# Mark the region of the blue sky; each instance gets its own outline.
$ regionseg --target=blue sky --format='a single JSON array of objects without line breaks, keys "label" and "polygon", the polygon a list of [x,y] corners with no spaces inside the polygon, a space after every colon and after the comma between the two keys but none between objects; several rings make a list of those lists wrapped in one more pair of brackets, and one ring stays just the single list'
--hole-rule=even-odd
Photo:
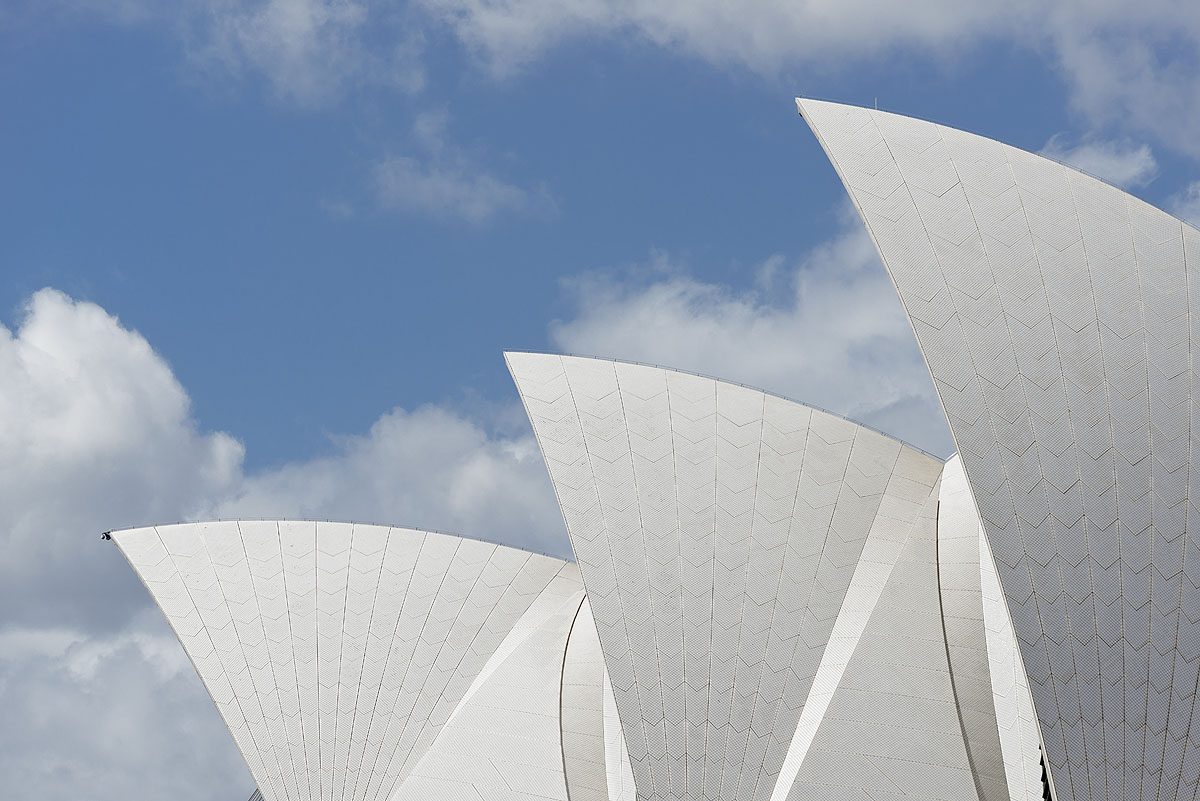
[{"label": "blue sky", "polygon": [[412,4],[345,0],[15,1],[0,9],[0,424],[0,538],[11,558],[0,570],[0,717],[30,721],[0,736],[0,788],[37,789],[42,798],[226,798],[249,794],[249,779],[194,675],[132,574],[95,536],[105,528],[215,515],[339,517],[421,525],[563,554],[567,546],[552,494],[500,354],[505,348],[568,351],[662,363],[753,384],[863,420],[945,456],[953,450],[924,369],[887,279],[831,168],[791,102],[796,93],[879,107],[952,125],[1070,162],[1191,220],[1200,219],[1200,12],[1185,2],[960,4],[943,0],[748,4],[732,13],[724,4],[529,0],[421,0]]},{"label": "blue sky", "polygon": [[[140,333],[167,359],[190,394],[199,425],[235,433],[247,446],[247,467],[267,466],[321,452],[328,433],[359,432],[390,407],[462,400],[464,393],[502,401],[512,395],[499,353],[504,347],[547,348],[547,324],[577,311],[562,278],[647,263],[657,251],[698,279],[745,289],[761,263],[776,254],[794,260],[829,236],[844,193],[790,101],[796,92],[885,107],[949,123],[1036,150],[1058,133],[1073,139],[1093,133],[1055,69],[1035,48],[1001,40],[925,54],[843,56],[848,68],[788,63],[766,74],[616,37],[551,43],[537,60],[497,76],[444,26],[428,22],[420,56],[424,87],[385,85],[354,75],[297,97],[278,86],[292,74],[323,71],[321,58],[266,69],[207,61],[189,51],[196,46],[161,19],[119,23],[102,14],[64,10],[58,15],[29,13],[5,28],[0,89],[8,113],[0,131],[6,181],[0,193],[5,226],[0,304],[12,326],[31,292],[48,285],[97,304]],[[389,197],[386,166],[411,164],[420,170],[441,170],[477,203]],[[1161,173],[1145,194],[1159,201],[1191,176]]]}]

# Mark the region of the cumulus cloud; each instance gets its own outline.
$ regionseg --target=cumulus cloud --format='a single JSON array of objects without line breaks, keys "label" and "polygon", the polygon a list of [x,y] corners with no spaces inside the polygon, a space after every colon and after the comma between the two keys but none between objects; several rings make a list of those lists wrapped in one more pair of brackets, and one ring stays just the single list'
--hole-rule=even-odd
[{"label": "cumulus cloud", "polygon": [[83,554],[97,555],[101,530],[192,514],[240,480],[242,445],[227,434],[199,432],[190,415],[189,398],[168,367],[144,339],[94,304],[77,302],[54,290],[43,290],[32,297],[15,332],[0,326],[0,405],[0,520],[0,544],[6,556],[0,563],[0,621],[113,624],[124,619],[133,606],[142,603],[140,589],[130,585],[128,571],[112,560],[83,558]]},{"label": "cumulus cloud", "polygon": [[563,351],[668,365],[758,386],[863,421],[939,454],[948,455],[953,449],[933,387],[896,295],[865,231],[847,210],[843,232],[794,263],[776,255],[764,263],[757,286],[743,291],[699,280],[660,254],[651,266],[630,277],[601,273],[574,280],[569,286],[576,299],[577,317],[555,323],[550,330],[554,345]]},{"label": "cumulus cloud", "polygon": [[141,338],[99,307],[44,289],[29,300],[15,329],[0,328],[0,521],[0,720],[0,785],[11,798],[136,798],[225,799],[248,795],[249,779],[233,744],[169,629],[148,606],[147,595],[115,549],[99,540],[102,529],[193,516],[235,487],[241,479],[242,445],[225,433],[200,431],[191,417],[188,397],[163,359]]},{"label": "cumulus cloud", "polygon": [[436,407],[388,411],[366,434],[336,439],[329,455],[245,476],[242,445],[227,433],[202,431],[191,415],[188,395],[150,343],[99,307],[45,289],[33,295],[14,329],[0,328],[0,496],[0,720],[0,786],[15,798],[232,799],[248,796],[253,785],[231,739],[178,644],[116,548],[98,538],[102,529],[228,515],[367,519],[429,526],[559,554],[568,550],[554,496],[531,433],[511,427],[505,408],[482,421]]},{"label": "cumulus cloud", "polygon": [[335,454],[248,477],[236,494],[218,508],[221,517],[271,517],[286,509],[287,516],[392,523],[459,533],[567,557],[570,549],[540,452],[531,434],[491,433],[479,422],[430,404],[412,411],[396,409],[382,416],[365,435],[340,438]]},{"label": "cumulus cloud", "polygon": [[1126,140],[1111,141],[1090,139],[1071,145],[1065,134],[1056,134],[1043,147],[1041,154],[1077,168],[1127,190],[1141,187],[1150,183],[1158,175],[1158,164],[1149,146],[1145,144],[1138,145]]}]

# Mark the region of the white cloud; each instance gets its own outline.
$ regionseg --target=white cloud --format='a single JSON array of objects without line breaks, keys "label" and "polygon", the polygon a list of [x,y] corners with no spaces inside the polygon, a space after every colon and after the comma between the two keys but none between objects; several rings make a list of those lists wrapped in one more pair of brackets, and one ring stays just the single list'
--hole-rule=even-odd
[{"label": "white cloud", "polygon": [[663,3],[656,0],[584,0],[567,4],[551,0],[420,0],[429,11],[450,25],[460,39],[498,74],[508,74],[534,60],[546,50],[575,37],[609,34],[630,37],[720,64],[735,64],[769,74],[798,63],[814,64],[830,58],[878,57],[880,51],[903,46],[935,47],[949,51],[961,50],[970,40],[1009,31],[1035,4],[1023,1],[999,6],[943,0],[903,3],[884,0],[858,0],[797,3],[780,0],[735,4],[714,0]]},{"label": "white cloud", "polygon": [[421,152],[419,156],[391,156],[375,165],[373,173],[380,206],[400,212],[420,214],[441,219],[460,219],[477,225],[505,213],[554,214],[557,205],[545,187],[528,190],[507,182],[489,172],[466,153],[448,143],[446,131],[448,117],[444,111],[420,113],[415,120],[412,133],[413,141]]},{"label": "white cloud", "polygon": [[226,434],[199,431],[191,416],[189,398],[165,362],[142,337],[94,304],[76,301],[55,290],[36,292],[14,329],[0,328],[0,544],[0,721],[0,784],[6,797],[64,801],[81,798],[210,800],[245,797],[252,785],[236,749],[177,642],[114,547],[100,540],[102,529],[193,517],[241,482],[242,445]]},{"label": "white cloud", "polygon": [[[242,470],[243,447],[228,434],[202,431],[191,416],[187,394],[147,341],[96,305],[45,289],[33,296],[15,330],[0,329],[0,515],[5,558],[0,564],[0,719],[22,723],[0,728],[0,786],[23,798],[226,799],[248,795],[252,783],[232,741],[175,639],[116,549],[98,538],[101,528],[216,516],[316,517],[426,526],[565,556],[569,551],[559,511],[535,441],[512,400],[491,412],[468,415],[437,406],[391,410],[363,434],[335,438],[329,454],[249,475]],[[741,293],[660,265],[632,288],[600,275],[576,282],[579,316],[553,326],[557,347],[662,362],[748,381],[854,415],[930,446],[945,437],[927,379],[894,295],[858,225],[794,266],[777,257],[763,265],[756,288]]]},{"label": "white cloud", "polygon": [[1045,36],[1051,41],[1054,53],[1069,85],[1071,103],[1097,124],[1115,123],[1128,129],[1150,133],[1175,150],[1200,158],[1200,140],[1193,135],[1200,123],[1200,75],[1194,67],[1200,58],[1200,5],[1184,0],[1146,0],[1137,4],[1112,0],[1070,0],[1046,4]]},{"label": "white cloud", "polygon": [[352,47],[366,18],[365,8],[361,4],[339,0],[270,0],[239,8],[215,4],[211,9],[212,36],[195,54],[218,60],[236,72],[251,65],[266,75],[280,95],[306,102],[325,96],[349,75],[361,68]]},{"label": "white cloud", "polygon": [[0,620],[115,621],[139,601],[140,593],[98,538],[102,529],[180,517],[195,512],[212,497],[228,491],[240,478],[242,445],[224,433],[200,433],[190,417],[189,399],[168,366],[139,334],[128,331],[97,305],[75,301],[58,292],[46,289],[33,296],[16,331],[0,326],[0,376],[0,498],[0,547],[6,555],[0,564]]},{"label": "white cloud", "polygon": [[439,218],[460,218],[473,223],[481,223],[502,212],[523,210],[529,205],[530,197],[526,191],[485,172],[473,170],[463,163],[440,164],[423,162],[411,157],[390,157],[375,166],[375,175],[380,201],[384,207],[402,212],[427,214]]},{"label": "white cloud", "polygon": [[1200,180],[1192,183],[1168,200],[1167,208],[1171,213],[1195,226],[1200,228]]},{"label": "white cloud", "polygon": [[177,799],[181,801],[224,801],[246,798],[254,786],[240,755],[172,632],[155,610],[147,610],[117,632],[99,634],[71,628],[0,629],[0,720],[0,784],[7,797],[67,801],[79,799]]},{"label": "white cloud", "polygon": [[986,42],[1005,42],[1044,56],[1059,69],[1069,89],[1070,102],[1096,127],[1114,124],[1125,130],[1148,134],[1177,151],[1200,158],[1200,139],[1191,134],[1200,126],[1200,6],[1191,0],[1072,0],[975,3],[952,0],[814,0],[802,4],[785,0],[664,2],[656,0],[415,0],[413,7],[391,0],[186,0],[168,5],[145,0],[53,0],[8,13],[12,20],[46,12],[58,16],[98,15],[122,25],[151,25],[174,33],[196,64],[211,71],[264,77],[280,97],[307,105],[337,99],[347,90],[366,85],[389,86],[411,93],[425,86],[424,44],[446,26],[495,76],[512,76],[551,50],[578,40],[608,37],[641,43],[723,66],[734,66],[773,76],[800,70],[821,74],[896,55],[948,57],[968,54]]},{"label": "white cloud", "polygon": [[[189,53],[202,67],[218,64],[236,74],[255,72],[266,77],[278,96],[307,105],[332,99],[342,89],[361,84],[385,85],[410,93],[424,88],[425,74],[421,60],[424,44],[420,32],[397,22],[395,10],[387,8],[388,4],[371,4],[346,0],[267,0],[263,2],[210,2],[200,4],[201,12],[187,19],[191,30]],[[387,46],[374,44],[382,34]]]},{"label": "white cloud", "polygon": [[252,783],[230,738],[175,638],[114,546],[99,539],[101,529],[227,515],[356,519],[423,525],[563,555],[568,551],[560,515],[535,442],[525,428],[509,434],[511,410],[502,409],[485,423],[434,406],[388,412],[364,435],[339,438],[330,455],[249,476],[242,474],[243,446],[227,434],[201,431],[190,414],[188,395],[146,340],[97,306],[45,289],[32,297],[16,330],[0,329],[0,521],[0,720],[21,722],[0,727],[0,786],[16,798],[227,799],[248,796]]},{"label": "white cloud", "polygon": [[510,76],[551,50],[577,39],[605,36],[637,41],[719,65],[741,67],[772,76],[799,70],[823,73],[898,54],[942,57],[962,55],[987,42],[1005,42],[1047,55],[1069,85],[1071,102],[1096,128],[1115,123],[1125,129],[1151,134],[1175,150],[1200,158],[1200,139],[1192,134],[1200,125],[1200,76],[1194,66],[1200,58],[1200,6],[1189,0],[1148,0],[1134,4],[1117,0],[1061,0],[1054,2],[967,3],[942,0],[897,3],[890,0],[820,0],[803,3],[775,0],[733,4],[719,0],[663,3],[658,0],[587,0],[563,4],[552,0],[419,0],[430,13],[448,25],[469,50],[497,76]]},{"label": "white cloud", "polygon": [[562,554],[568,553],[556,505],[536,444],[524,426],[514,427],[516,400],[479,420],[434,405],[383,414],[366,434],[334,438],[330,454],[251,475],[242,472],[243,447],[227,433],[202,432],[190,415],[189,399],[165,362],[144,339],[94,304],[79,302],[51,289],[34,294],[15,333],[0,327],[0,463],[0,544],[7,558],[0,560],[0,627],[46,625],[111,629],[123,625],[132,611],[145,605],[146,597],[112,547],[99,540],[101,530],[222,515],[331,518],[422,525]]},{"label": "white cloud", "polygon": [[1089,139],[1071,146],[1064,134],[1056,134],[1043,147],[1041,154],[1077,168],[1119,187],[1133,189],[1149,184],[1158,175],[1158,164],[1149,146],[1145,144],[1137,145],[1127,140],[1111,141]]},{"label": "white cloud", "polygon": [[339,100],[342,92],[363,86],[383,86],[407,93],[416,93],[425,87],[424,29],[413,21],[402,3],[370,0],[179,0],[167,4],[153,0],[41,0],[29,3],[22,17],[26,21],[46,14],[59,21],[99,18],[118,25],[151,27],[165,32],[178,40],[191,64],[202,72],[220,78],[262,77],[279,99],[309,107]]},{"label": "white cloud", "polygon": [[895,293],[864,230],[847,212],[845,230],[792,266],[777,256],[765,262],[758,286],[745,292],[698,280],[661,257],[632,284],[608,274],[596,274],[573,282],[579,316],[552,325],[553,344],[564,351],[661,364],[755,385],[859,420],[947,456],[953,449],[933,387]]},{"label": "white cloud", "polygon": [[237,493],[218,508],[221,517],[295,517],[392,523],[452,532],[564,556],[570,553],[553,493],[536,441],[527,432],[516,435],[489,433],[481,423],[436,406],[424,406],[410,412],[398,408],[380,417],[366,435],[341,438],[333,455],[291,465],[247,478]]}]

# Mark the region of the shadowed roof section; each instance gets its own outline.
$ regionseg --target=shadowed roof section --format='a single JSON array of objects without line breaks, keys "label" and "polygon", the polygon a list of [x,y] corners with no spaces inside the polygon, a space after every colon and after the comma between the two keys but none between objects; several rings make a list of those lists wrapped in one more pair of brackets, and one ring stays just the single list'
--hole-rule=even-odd
[{"label": "shadowed roof section", "polygon": [[1154,207],[1066,166],[975,135],[877,110],[799,99],[797,104],[842,178],[891,274],[933,377],[987,533],[1028,676],[1058,799],[1192,799],[1200,779],[1200,744],[1191,733],[1200,654],[1200,546],[1187,531],[1194,474],[1192,330],[1196,322],[1200,233]]}]

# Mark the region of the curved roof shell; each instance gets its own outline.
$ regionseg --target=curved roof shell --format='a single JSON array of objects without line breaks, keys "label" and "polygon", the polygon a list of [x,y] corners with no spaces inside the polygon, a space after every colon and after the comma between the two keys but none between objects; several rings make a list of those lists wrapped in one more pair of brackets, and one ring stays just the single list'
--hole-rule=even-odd
[{"label": "curved roof shell", "polygon": [[112,534],[180,637],[267,799],[373,799],[484,798],[508,801],[636,801],[671,798],[790,801],[814,797],[879,798],[895,792],[948,801],[1007,801],[1041,793],[1037,730],[1011,626],[960,460],[948,464],[842,418],[754,390],[659,368],[571,357],[511,354],[510,365],[531,415],[580,561],[580,565],[443,534],[356,524],[231,521],[128,530]]},{"label": "curved roof shell", "polygon": [[[875,798],[882,792],[904,792],[941,799],[1006,799],[1034,773],[1038,749],[1028,749],[1032,718],[1019,692],[1006,613],[988,618],[983,592],[991,556],[981,554],[980,523],[955,460],[957,501],[941,511],[943,462],[847,420],[752,389],[661,368],[578,357],[511,353],[508,362],[543,450],[588,593],[623,729],[639,801],[672,798],[787,801],[815,797]],[[1006,643],[988,625],[1009,633]]]},{"label": "curved roof shell", "polygon": [[1150,205],[1067,166],[952,128],[878,111],[803,99],[797,102],[848,189],[894,281],[935,382],[987,533],[1028,676],[1054,783],[1059,799],[1191,799],[1200,781],[1200,742],[1191,735],[1200,651],[1200,543],[1187,530],[1199,473],[1192,471],[1195,372],[1191,345],[1200,288],[1200,232]]},{"label": "curved roof shell", "polygon": [[564,725],[560,700],[565,665],[580,692],[602,693],[602,674],[580,669],[588,650],[586,625],[577,644],[567,648],[584,598],[576,566],[560,560],[459,537],[383,526],[310,522],[237,521],[153,527],[114,532],[112,536],[170,622],[230,730],[266,801],[377,801],[475,797],[513,801],[567,798],[562,730],[603,742],[603,707],[595,702]]}]

